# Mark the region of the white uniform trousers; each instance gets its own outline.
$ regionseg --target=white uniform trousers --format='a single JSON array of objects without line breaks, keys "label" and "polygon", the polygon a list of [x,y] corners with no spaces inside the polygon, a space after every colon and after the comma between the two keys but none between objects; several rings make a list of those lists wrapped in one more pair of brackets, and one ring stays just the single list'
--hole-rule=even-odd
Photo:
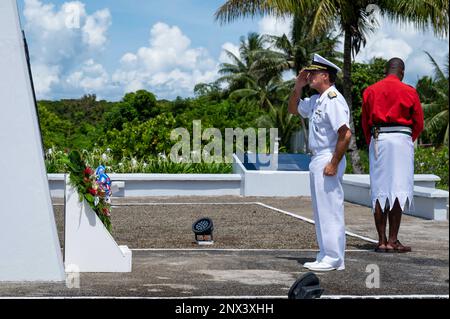
[{"label": "white uniform trousers", "polygon": [[344,209],[344,194],[342,186],[342,178],[345,172],[346,164],[346,160],[344,156],[339,164],[336,176],[324,176],[324,167],[331,161],[332,153],[314,155],[309,167],[310,171],[310,181],[312,202],[317,240],[320,250],[317,256],[317,260],[325,262],[338,269],[345,269],[344,259],[346,243]]}]

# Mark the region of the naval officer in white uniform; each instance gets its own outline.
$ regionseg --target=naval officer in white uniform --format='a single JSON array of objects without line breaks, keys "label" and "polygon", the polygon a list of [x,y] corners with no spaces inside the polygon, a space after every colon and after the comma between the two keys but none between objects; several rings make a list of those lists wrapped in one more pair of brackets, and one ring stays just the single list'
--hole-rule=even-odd
[{"label": "naval officer in white uniform", "polygon": [[[345,153],[350,142],[351,134],[349,123],[349,108],[344,98],[334,85],[337,73],[341,70],[337,66],[319,55],[315,54],[312,64],[301,71],[296,80],[296,84],[289,101],[289,113],[298,114],[309,119],[309,147],[313,156],[309,167],[310,171],[310,182],[312,202],[317,240],[320,249],[315,262],[304,264],[305,267],[313,271],[322,271],[341,270],[345,269],[344,258],[346,242],[345,233],[344,206],[344,195],[342,185],[342,179],[346,166]],[[306,85],[320,93],[301,100],[302,91]]]}]

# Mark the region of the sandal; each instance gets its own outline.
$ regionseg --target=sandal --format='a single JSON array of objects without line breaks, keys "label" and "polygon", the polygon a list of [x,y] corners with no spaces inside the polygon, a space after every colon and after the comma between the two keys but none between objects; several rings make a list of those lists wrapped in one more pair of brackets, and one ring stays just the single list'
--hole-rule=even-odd
[{"label": "sandal", "polygon": [[[374,250],[375,252],[379,253],[383,253],[387,252],[386,245],[384,244],[380,244],[376,246]],[[385,247],[380,247],[383,246]]]},{"label": "sandal", "polygon": [[[385,249],[389,252],[396,253],[403,253],[410,252],[412,251],[411,247],[402,245],[398,239],[392,246],[392,248],[389,248]],[[392,245],[390,244],[388,243],[388,245]]]}]

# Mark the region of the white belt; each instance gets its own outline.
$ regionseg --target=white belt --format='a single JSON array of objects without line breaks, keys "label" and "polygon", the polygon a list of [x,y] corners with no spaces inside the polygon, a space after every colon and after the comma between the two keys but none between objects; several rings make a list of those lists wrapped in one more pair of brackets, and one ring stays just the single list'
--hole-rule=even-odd
[{"label": "white belt", "polygon": [[378,138],[379,134],[386,133],[400,133],[412,136],[412,130],[410,127],[404,126],[388,126],[384,127],[375,127],[372,133],[372,135],[374,138],[374,143],[375,159],[378,159]]},{"label": "white belt", "polygon": [[395,126],[391,127],[379,127],[378,129],[379,133],[403,133],[408,135],[412,135],[412,130],[410,127],[404,126]]}]

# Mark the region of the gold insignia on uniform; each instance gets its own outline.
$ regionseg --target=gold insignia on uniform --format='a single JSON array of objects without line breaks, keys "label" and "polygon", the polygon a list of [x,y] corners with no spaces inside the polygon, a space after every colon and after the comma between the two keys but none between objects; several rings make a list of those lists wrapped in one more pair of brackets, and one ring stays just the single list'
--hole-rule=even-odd
[{"label": "gold insignia on uniform", "polygon": [[331,99],[338,97],[337,96],[336,92],[332,91],[331,90],[328,94],[328,97]]}]

